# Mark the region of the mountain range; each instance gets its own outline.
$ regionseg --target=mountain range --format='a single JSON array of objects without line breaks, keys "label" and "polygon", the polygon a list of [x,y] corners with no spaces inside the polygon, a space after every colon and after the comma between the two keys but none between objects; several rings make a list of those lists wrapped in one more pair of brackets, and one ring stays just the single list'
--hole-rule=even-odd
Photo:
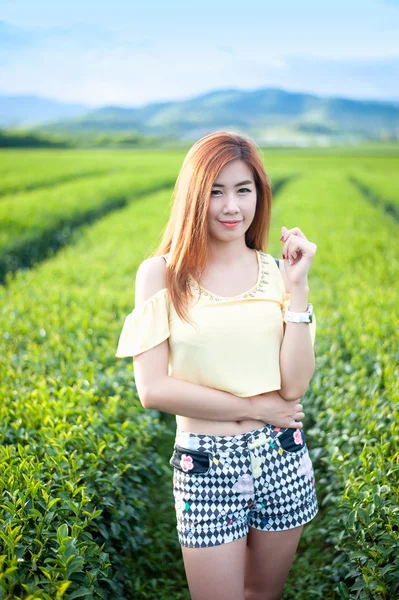
[{"label": "mountain range", "polygon": [[64,103],[37,96],[0,96],[0,127],[27,130],[40,133],[85,134],[125,134],[136,133],[141,135],[184,140],[195,140],[209,132],[222,129],[246,132],[260,143],[276,143],[293,142],[298,144],[316,141],[327,144],[333,141],[347,142],[365,139],[397,139],[399,135],[399,104],[372,100],[368,101],[336,97],[321,97],[313,94],[289,92],[278,88],[267,87],[255,90],[223,89],[201,94],[185,100],[151,103],[138,107],[106,106],[94,109],[80,104]]}]

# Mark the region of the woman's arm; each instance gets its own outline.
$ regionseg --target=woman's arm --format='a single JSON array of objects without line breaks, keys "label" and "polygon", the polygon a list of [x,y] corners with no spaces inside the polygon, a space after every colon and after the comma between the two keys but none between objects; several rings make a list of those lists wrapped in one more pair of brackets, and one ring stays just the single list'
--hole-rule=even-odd
[{"label": "woman's arm", "polygon": [[303,427],[302,419],[304,418],[303,408],[298,399],[287,401],[281,397],[278,391],[267,392],[257,395],[243,398],[230,393],[177,379],[168,376],[152,388],[152,393],[146,400],[145,407],[157,409],[161,411],[193,418],[227,422],[234,422],[251,419],[281,427],[295,428],[299,429]]},{"label": "woman's arm", "polygon": [[156,380],[152,385],[145,402],[145,408],[152,408],[176,415],[207,420],[224,421],[239,421],[251,419],[268,421],[268,414],[271,418],[275,417],[275,412],[268,411],[266,398],[277,400],[282,398],[277,390],[261,395],[266,400],[259,403],[259,396],[243,398],[227,392],[166,376]]},{"label": "woman's arm", "polygon": [[[308,323],[295,323],[289,322],[285,324],[285,330],[283,339],[280,350],[280,362],[281,384],[280,394],[284,399],[289,400],[299,398],[305,394],[315,370],[315,358],[310,331]],[[290,285],[290,302],[289,309],[295,312],[302,312],[306,311],[308,302],[309,288],[306,284]]]}]

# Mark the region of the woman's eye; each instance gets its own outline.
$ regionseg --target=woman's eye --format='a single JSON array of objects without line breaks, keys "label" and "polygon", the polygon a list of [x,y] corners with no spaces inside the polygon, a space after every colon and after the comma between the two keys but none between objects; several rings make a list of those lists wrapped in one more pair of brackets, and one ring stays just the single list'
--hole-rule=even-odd
[{"label": "woman's eye", "polygon": [[[247,188],[242,188],[238,191],[240,192],[244,191],[249,192],[251,192],[251,190]],[[220,192],[220,190],[212,190],[211,194],[213,194],[217,192]]]}]

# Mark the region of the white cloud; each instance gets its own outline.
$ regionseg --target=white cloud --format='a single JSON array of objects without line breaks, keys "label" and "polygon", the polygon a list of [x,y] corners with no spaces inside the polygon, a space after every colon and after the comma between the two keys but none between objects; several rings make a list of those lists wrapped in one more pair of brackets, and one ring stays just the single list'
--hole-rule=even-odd
[{"label": "white cloud", "polygon": [[171,27],[165,25],[162,38],[154,29],[142,28],[139,20],[118,25],[75,23],[53,26],[21,27],[0,20],[0,69],[1,93],[36,94],[64,101],[85,103],[94,106],[113,104],[138,106],[149,102],[183,99],[212,90],[228,87],[248,89],[270,86],[296,91],[348,97],[392,99],[399,97],[398,69],[399,56],[388,53],[398,33],[392,19],[386,30],[369,32],[351,28],[350,23],[341,30],[339,44],[334,31],[328,34],[322,29],[301,29],[299,38],[293,35],[293,23],[281,31],[263,25],[264,36],[238,24],[238,31],[224,27],[216,19],[205,29],[183,27],[178,21]]}]

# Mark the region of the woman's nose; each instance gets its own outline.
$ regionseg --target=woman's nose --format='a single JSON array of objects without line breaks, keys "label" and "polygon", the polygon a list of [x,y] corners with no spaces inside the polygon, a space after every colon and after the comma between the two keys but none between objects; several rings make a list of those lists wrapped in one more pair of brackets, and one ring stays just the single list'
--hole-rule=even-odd
[{"label": "woman's nose", "polygon": [[225,199],[225,205],[230,208],[232,207],[237,208],[238,206],[237,198],[236,197],[234,193],[230,194],[226,194]]}]

